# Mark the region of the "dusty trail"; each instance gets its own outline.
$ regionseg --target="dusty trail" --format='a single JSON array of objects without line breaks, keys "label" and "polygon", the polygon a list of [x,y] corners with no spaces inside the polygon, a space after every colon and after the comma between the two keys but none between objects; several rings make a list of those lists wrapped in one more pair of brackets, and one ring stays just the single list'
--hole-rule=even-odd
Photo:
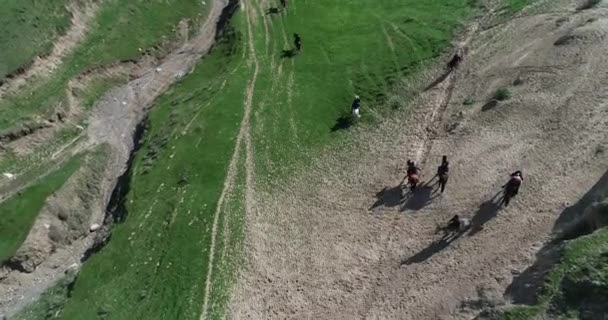
[{"label": "dusty trail", "polygon": [[[459,70],[419,96],[413,110],[385,123],[375,132],[363,133],[354,147],[328,154],[276,190],[256,190],[255,211],[248,213],[246,247],[249,267],[242,274],[231,308],[232,318],[289,319],[470,319],[478,310],[461,309],[461,302],[476,298],[483,289],[499,300],[512,279],[514,270],[521,270],[530,264],[536,250],[548,239],[555,220],[568,203],[575,203],[606,171],[608,160],[600,151],[608,142],[608,98],[601,91],[608,83],[607,43],[601,40],[608,36],[608,9],[597,9],[575,14],[573,1],[559,1],[550,9],[556,12],[523,17],[483,32],[472,31],[471,50]],[[443,154],[450,156],[451,174],[445,195],[440,195],[424,184],[414,195],[403,195],[398,185],[406,158],[416,158],[423,162],[423,180],[431,178]],[[437,224],[447,221],[455,213],[471,218],[475,229],[450,243],[442,243],[434,232]],[[526,179],[521,193],[507,209],[500,209],[493,198],[512,170],[523,169]],[[494,90],[507,86],[513,95],[511,100],[489,105]],[[461,104],[467,97],[479,101],[471,107]],[[571,41],[562,45],[553,45],[562,36]],[[428,83],[432,83],[441,72],[427,75]],[[520,86],[512,85],[517,77],[524,81]]]},{"label": "dusty trail", "polygon": [[0,99],[8,94],[15,92],[36,78],[46,77],[52,73],[61,63],[64,58],[75,49],[84,38],[88,30],[90,25],[98,10],[100,3],[96,1],[73,1],[66,7],[72,15],[70,28],[66,33],[55,41],[52,51],[47,55],[43,57],[37,57],[29,68],[23,73],[12,79],[7,79],[4,84],[0,87]]},{"label": "dusty trail", "polygon": [[248,33],[249,59],[253,69],[252,77],[246,88],[243,117],[240,126],[239,133],[237,137],[233,154],[231,158],[228,170],[214,216],[212,228],[211,242],[209,250],[208,269],[205,284],[205,292],[203,305],[200,320],[208,319],[209,303],[214,263],[218,222],[225,204],[225,200],[233,190],[237,175],[238,169],[237,165],[239,160],[241,149],[245,147],[245,173],[246,177],[245,206],[246,212],[250,212],[253,193],[253,167],[252,150],[250,132],[250,118],[254,92],[259,72],[259,64],[255,48],[252,23],[252,15],[257,15],[252,5],[245,8]]},{"label": "dusty trail", "polygon": [[[218,20],[222,11],[227,6],[227,0],[216,0],[211,2],[211,7],[206,21],[200,28],[198,33],[181,47],[168,55],[154,68],[123,86],[111,91],[99,101],[89,121],[89,125],[86,131],[87,139],[84,145],[89,148],[106,143],[111,146],[109,155],[111,164],[99,185],[104,194],[98,204],[99,208],[106,208],[118,178],[125,171],[127,162],[134,145],[133,137],[136,127],[143,119],[147,110],[156,98],[172,84],[190,71],[201,57],[208,52],[214,42]],[[82,255],[95,241],[95,233],[67,247],[59,248],[32,272],[27,274],[4,269],[0,275],[2,282],[0,289],[0,315],[11,315],[30,302],[37,298],[39,294],[56,282],[70,266],[79,268]],[[91,223],[102,223],[105,214],[104,210],[98,210],[91,216]]]}]

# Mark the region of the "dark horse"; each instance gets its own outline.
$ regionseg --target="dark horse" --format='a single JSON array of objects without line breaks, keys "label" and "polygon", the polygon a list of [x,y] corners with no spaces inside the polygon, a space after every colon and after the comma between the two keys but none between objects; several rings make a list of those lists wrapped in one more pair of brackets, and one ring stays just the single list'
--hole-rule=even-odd
[{"label": "dark horse", "polygon": [[438,175],[438,177],[439,185],[441,193],[443,193],[448,180],[448,174],[446,173],[445,173]]},{"label": "dark horse", "polygon": [[504,191],[502,203],[503,203],[506,208],[509,204],[512,198],[516,196],[518,192],[519,187],[521,183],[521,181],[517,179],[512,178],[504,187]]},{"label": "dark horse", "polygon": [[462,58],[457,52],[450,61],[449,61],[447,66],[449,70],[451,70],[455,69],[459,65],[462,60]]}]

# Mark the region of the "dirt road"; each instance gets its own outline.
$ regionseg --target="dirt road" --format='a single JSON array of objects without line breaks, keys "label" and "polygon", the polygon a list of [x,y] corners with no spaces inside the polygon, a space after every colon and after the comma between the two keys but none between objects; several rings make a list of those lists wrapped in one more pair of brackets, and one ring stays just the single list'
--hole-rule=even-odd
[{"label": "dirt road", "polygon": [[[602,8],[576,13],[574,1],[557,1],[543,14],[525,15],[505,24],[475,32],[462,66],[420,95],[410,110],[385,123],[375,132],[360,132],[354,146],[326,154],[312,166],[275,190],[264,191],[263,185],[256,187],[256,207],[248,212],[246,241],[247,265],[241,276],[232,302],[231,313],[234,319],[439,319],[470,318],[476,310],[461,310],[462,302],[476,298],[481,289],[500,297],[516,272],[529,265],[536,250],[548,239],[555,220],[568,204],[573,203],[595,184],[608,167],[606,152],[608,137],[608,97],[604,92],[608,82],[608,57],[604,54],[608,48],[608,10]],[[429,186],[423,186],[413,195],[402,193],[398,185],[402,178],[406,159],[418,159],[423,165],[423,182],[431,180],[443,154],[450,158],[451,174],[445,195],[438,194]],[[447,221],[454,213],[473,219],[473,230],[451,243],[442,243],[434,232],[437,224]],[[499,208],[495,196],[514,170],[523,170],[525,181],[520,193],[508,208]],[[508,101],[492,102],[494,91],[505,87],[512,95]],[[437,70],[425,79],[431,84],[442,72]],[[472,106],[462,103],[472,99]]]}]

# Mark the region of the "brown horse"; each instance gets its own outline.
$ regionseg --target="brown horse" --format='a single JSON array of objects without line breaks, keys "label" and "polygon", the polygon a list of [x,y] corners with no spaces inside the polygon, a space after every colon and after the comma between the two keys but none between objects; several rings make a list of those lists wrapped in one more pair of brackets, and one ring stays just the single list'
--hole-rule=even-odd
[{"label": "brown horse", "polygon": [[412,175],[408,175],[408,182],[410,186],[410,190],[413,192],[415,191],[416,187],[419,182],[419,175],[417,174],[410,174]]}]

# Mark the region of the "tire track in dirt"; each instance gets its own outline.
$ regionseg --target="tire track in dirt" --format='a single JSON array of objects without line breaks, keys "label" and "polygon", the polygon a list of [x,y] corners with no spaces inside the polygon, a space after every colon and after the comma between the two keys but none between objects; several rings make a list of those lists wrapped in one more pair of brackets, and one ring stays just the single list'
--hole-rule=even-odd
[{"label": "tire track in dirt", "polygon": [[104,1],[97,2],[93,1],[85,3],[78,1],[73,1],[67,5],[67,10],[72,14],[71,25],[69,30],[55,41],[52,51],[47,55],[43,57],[37,57],[29,68],[23,73],[13,79],[7,80],[0,88],[0,99],[9,94],[15,92],[32,80],[39,77],[45,77],[51,74],[62,62],[65,57],[76,48],[85,37],[93,20]]},{"label": "tire track in dirt", "polygon": [[238,170],[237,166],[240,155],[242,145],[245,144],[246,162],[245,173],[246,171],[246,178],[245,209],[247,213],[251,211],[251,203],[253,195],[253,190],[251,185],[253,182],[253,153],[251,145],[250,128],[250,117],[255,87],[259,72],[259,63],[256,53],[253,32],[252,19],[251,14],[255,15],[255,9],[248,5],[246,9],[246,17],[248,32],[248,41],[250,58],[253,66],[253,75],[247,86],[245,95],[244,108],[244,112],[240,127],[239,133],[235,145],[235,149],[231,158],[228,171],[220,197],[214,214],[214,218],[212,228],[211,242],[209,250],[208,269],[205,285],[205,291],[202,312],[200,318],[202,320],[207,319],[208,314],[215,252],[219,216],[222,210],[227,195],[231,193],[237,176]]}]

